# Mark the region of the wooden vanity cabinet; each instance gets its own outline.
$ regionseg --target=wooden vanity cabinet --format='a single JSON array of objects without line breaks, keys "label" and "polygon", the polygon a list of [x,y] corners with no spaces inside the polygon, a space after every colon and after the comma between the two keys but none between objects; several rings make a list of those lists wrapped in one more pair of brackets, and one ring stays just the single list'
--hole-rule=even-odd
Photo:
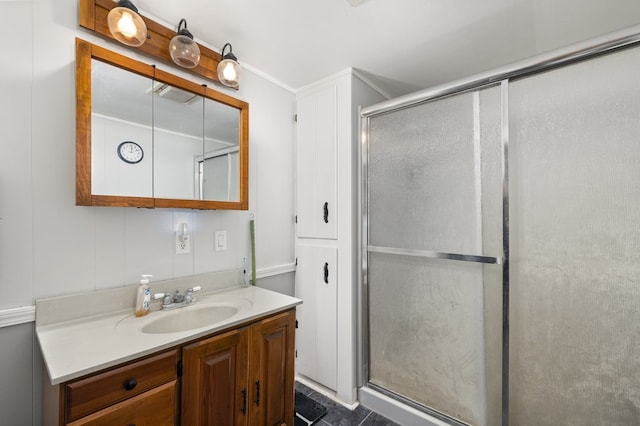
[{"label": "wooden vanity cabinet", "polygon": [[55,393],[56,407],[50,412],[45,408],[43,425],[76,426],[162,426],[166,425],[201,426],[294,426],[294,391],[295,307],[241,326],[122,365],[58,385],[60,394]]},{"label": "wooden vanity cabinet", "polygon": [[193,343],[183,348],[182,407],[182,424],[193,426],[210,425],[233,426],[293,426],[294,414],[294,356],[295,310],[290,310],[245,327]]}]

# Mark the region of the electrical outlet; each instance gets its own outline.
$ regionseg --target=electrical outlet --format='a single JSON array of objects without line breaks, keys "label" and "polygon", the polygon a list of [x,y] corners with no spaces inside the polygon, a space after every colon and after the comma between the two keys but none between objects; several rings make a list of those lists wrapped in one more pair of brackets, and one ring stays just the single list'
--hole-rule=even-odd
[{"label": "electrical outlet", "polygon": [[182,238],[180,232],[176,232],[175,235],[176,254],[186,254],[190,253],[190,239],[186,239]]}]

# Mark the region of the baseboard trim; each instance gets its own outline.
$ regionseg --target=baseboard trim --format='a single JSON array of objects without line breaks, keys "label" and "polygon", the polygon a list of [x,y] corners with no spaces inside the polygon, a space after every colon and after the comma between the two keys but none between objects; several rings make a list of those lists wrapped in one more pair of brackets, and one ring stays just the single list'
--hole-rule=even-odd
[{"label": "baseboard trim", "polygon": [[357,400],[352,405],[346,402],[339,399],[334,391],[321,385],[310,379],[306,377],[296,373],[295,379],[306,386],[330,399],[346,408],[352,411],[356,409],[360,404]]}]

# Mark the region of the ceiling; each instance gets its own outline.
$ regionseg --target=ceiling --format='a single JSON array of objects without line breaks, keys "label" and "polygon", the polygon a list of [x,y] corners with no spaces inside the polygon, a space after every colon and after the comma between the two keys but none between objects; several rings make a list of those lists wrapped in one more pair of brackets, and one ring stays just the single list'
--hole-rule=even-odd
[{"label": "ceiling", "polygon": [[194,37],[218,51],[227,41],[233,45],[233,51],[242,65],[265,74],[291,89],[295,90],[350,67],[356,68],[389,95],[394,97],[482,72],[567,45],[640,23],[640,1],[636,0],[183,0],[179,1],[133,0],[141,12],[176,26],[180,18],[185,18]]}]

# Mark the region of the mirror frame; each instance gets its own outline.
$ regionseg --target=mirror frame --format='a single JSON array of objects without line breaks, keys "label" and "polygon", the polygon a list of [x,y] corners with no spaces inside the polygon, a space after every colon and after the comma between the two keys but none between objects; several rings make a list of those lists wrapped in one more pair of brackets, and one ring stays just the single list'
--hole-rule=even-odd
[{"label": "mirror frame", "polygon": [[[126,207],[247,210],[249,193],[248,170],[249,147],[248,136],[249,104],[200,84],[195,83],[162,70],[153,65],[149,65],[78,38],[76,38],[76,206],[103,206]],[[91,155],[92,93],[91,70],[92,58],[120,68],[191,92],[239,110],[240,117],[239,136],[239,201],[229,201],[180,199],[102,195],[91,193]]]}]

